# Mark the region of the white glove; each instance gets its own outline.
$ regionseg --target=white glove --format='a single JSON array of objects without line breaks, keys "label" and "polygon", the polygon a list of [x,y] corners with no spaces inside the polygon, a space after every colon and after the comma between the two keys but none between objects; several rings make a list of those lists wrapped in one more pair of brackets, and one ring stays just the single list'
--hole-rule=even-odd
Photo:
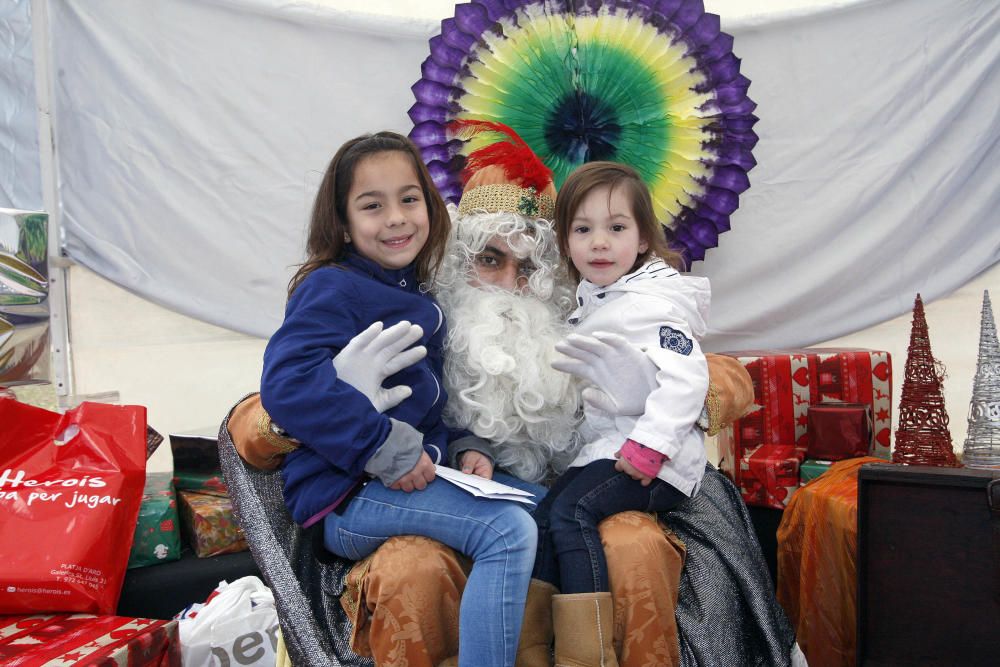
[{"label": "white glove", "polygon": [[428,352],[423,345],[406,349],[422,337],[423,332],[420,326],[403,321],[383,331],[383,322],[376,322],[364,331],[356,335],[332,360],[339,379],[351,385],[369,399],[378,412],[382,413],[396,406],[412,394],[412,387],[402,385],[387,389],[382,387],[382,383],[386,378],[423,359]]},{"label": "white glove", "polygon": [[595,385],[583,389],[582,396],[584,402],[594,408],[616,415],[622,416],[643,414],[647,397],[656,386],[657,367],[642,350],[630,343],[620,335],[603,332],[596,332],[591,336],[571,334],[555,345],[556,350],[570,358],[555,360],[551,365],[555,369],[572,374]]}]

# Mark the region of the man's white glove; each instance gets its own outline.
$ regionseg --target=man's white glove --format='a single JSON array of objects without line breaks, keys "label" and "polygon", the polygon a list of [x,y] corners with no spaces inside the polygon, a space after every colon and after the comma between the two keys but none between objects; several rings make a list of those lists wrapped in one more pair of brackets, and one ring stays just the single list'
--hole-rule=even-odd
[{"label": "man's white glove", "polygon": [[383,331],[383,322],[376,322],[353,338],[332,360],[339,379],[351,385],[369,399],[378,412],[382,413],[396,406],[412,394],[412,387],[401,385],[386,389],[381,386],[386,378],[423,359],[428,352],[424,346],[409,347],[421,338],[423,332],[420,326],[403,321]]},{"label": "man's white glove", "polygon": [[593,385],[584,389],[582,395],[584,402],[594,408],[619,416],[643,415],[646,398],[656,386],[657,367],[647,355],[620,335],[603,332],[595,332],[591,337],[572,333],[554,347],[567,358],[552,361],[552,368],[569,373],[589,382]]}]

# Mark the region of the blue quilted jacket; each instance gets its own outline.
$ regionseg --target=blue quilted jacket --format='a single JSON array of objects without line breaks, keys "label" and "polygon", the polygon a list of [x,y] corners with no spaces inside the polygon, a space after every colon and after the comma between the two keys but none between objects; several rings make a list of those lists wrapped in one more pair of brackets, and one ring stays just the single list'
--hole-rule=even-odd
[{"label": "blue quilted jacket", "polygon": [[[363,468],[390,433],[389,417],[409,423],[424,435],[424,448],[435,462],[447,463],[447,442],[465,433],[451,433],[440,419],[447,398],[441,382],[442,350],[447,330],[442,312],[431,296],[419,290],[413,266],[391,271],[351,251],[341,264],[318,269],[309,274],[288,300],[284,322],[270,340],[265,350],[260,399],[273,420],[304,445],[286,457],[282,467],[285,500],[294,521],[308,527],[336,507],[352,489],[367,478]],[[414,393],[398,406],[380,415],[364,395],[338,378],[331,360],[353,337],[378,320],[387,328],[403,320],[419,324],[425,332],[420,342],[429,352],[424,360],[388,378],[383,386],[408,385]]]}]

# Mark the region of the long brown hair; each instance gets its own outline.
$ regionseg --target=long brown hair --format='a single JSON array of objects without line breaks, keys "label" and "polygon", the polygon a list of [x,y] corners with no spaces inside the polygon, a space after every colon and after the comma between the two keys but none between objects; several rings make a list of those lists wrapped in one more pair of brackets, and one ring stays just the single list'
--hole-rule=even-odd
[{"label": "long brown hair", "polygon": [[404,136],[388,130],[371,134],[366,134],[347,141],[337,152],[330,162],[318,191],[312,212],[307,241],[307,259],[299,267],[289,283],[288,290],[289,297],[311,272],[321,267],[337,263],[343,259],[346,247],[345,234],[348,230],[347,196],[352,186],[356,167],[365,158],[380,153],[395,151],[409,156],[418,177],[427,209],[429,224],[428,239],[414,260],[417,278],[421,282],[429,282],[435,274],[442,259],[450,230],[450,218],[443,200],[437,190],[416,146]]},{"label": "long brown hair", "polygon": [[558,192],[555,210],[555,227],[559,248],[571,277],[578,282],[582,278],[569,256],[569,236],[571,223],[579,206],[589,193],[596,188],[608,186],[610,192],[622,186],[629,200],[632,214],[637,224],[641,240],[648,244],[647,250],[639,255],[630,272],[634,271],[652,256],[657,256],[678,270],[683,270],[684,264],[682,255],[668,246],[664,228],[656,219],[649,190],[637,172],[627,165],[608,161],[593,161],[580,166],[570,174]]}]

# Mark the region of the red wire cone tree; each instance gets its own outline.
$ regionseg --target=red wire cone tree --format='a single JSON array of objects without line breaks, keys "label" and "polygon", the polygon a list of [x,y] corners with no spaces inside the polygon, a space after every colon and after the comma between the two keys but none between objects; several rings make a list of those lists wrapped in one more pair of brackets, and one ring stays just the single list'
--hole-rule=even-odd
[{"label": "red wire cone tree", "polygon": [[927,325],[921,296],[917,294],[914,305],[912,327],[899,412],[899,422],[892,459],[896,463],[956,467],[961,467],[953,451],[953,444],[948,427],[949,421],[941,388],[943,373],[938,370],[939,363],[932,356]]}]

